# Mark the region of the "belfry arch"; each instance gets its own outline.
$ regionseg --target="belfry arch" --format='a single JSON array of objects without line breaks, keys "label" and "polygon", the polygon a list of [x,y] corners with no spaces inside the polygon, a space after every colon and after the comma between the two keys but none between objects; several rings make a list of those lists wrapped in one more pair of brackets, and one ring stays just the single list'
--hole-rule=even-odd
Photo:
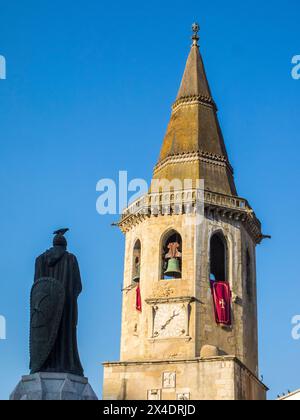
[{"label": "belfry arch", "polygon": [[223,233],[220,231],[213,234],[210,240],[210,280],[215,281],[224,281],[224,282],[228,281],[228,255],[227,242],[225,237]]}]

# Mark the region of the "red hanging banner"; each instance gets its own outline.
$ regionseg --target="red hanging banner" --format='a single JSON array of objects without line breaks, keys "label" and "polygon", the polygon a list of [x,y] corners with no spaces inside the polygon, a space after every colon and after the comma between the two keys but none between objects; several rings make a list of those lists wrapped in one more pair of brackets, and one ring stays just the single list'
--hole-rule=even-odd
[{"label": "red hanging banner", "polygon": [[212,291],[214,303],[215,316],[217,324],[220,324],[230,326],[231,324],[231,292],[229,283],[223,282],[212,281],[211,284]]},{"label": "red hanging banner", "polygon": [[140,287],[139,285],[136,289],[136,307],[137,311],[142,312],[142,303]]}]

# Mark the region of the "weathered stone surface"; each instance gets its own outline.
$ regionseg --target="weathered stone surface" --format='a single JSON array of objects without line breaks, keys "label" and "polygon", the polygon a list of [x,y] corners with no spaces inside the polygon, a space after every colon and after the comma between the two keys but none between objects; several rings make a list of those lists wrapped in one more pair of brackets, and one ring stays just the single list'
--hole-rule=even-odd
[{"label": "weathered stone surface", "polygon": [[57,373],[39,373],[32,375],[24,376],[11,395],[9,400],[96,400],[98,399],[95,393],[89,384],[87,378],[82,377],[69,374]]},{"label": "weathered stone surface", "polygon": [[219,349],[215,346],[206,345],[204,346],[203,346],[201,350],[200,357],[203,358],[216,357],[220,355]]},{"label": "weathered stone surface", "polygon": [[[146,400],[154,389],[161,400],[176,400],[184,395],[192,400],[265,400],[267,388],[240,362],[234,357],[227,356],[206,359],[190,359],[174,361],[160,361],[117,363],[104,363],[104,383],[103,398],[107,400]],[[175,386],[171,388],[165,386],[163,381],[165,373],[173,373]],[[127,384],[124,390],[124,382]]]},{"label": "weathered stone surface", "polygon": [[[152,217],[133,227],[126,235],[124,289],[132,283],[132,255],[135,242],[140,237],[142,244],[142,255],[140,277],[140,285],[143,303],[143,309],[142,313],[135,311],[135,289],[123,293],[122,335],[121,342],[121,361],[189,358],[200,357],[201,348],[205,345],[213,345],[219,348],[221,353],[238,357],[254,374],[258,374],[258,348],[257,341],[256,288],[253,288],[252,302],[249,301],[246,290],[246,271],[244,257],[246,249],[250,250],[253,257],[253,282],[255,286],[255,245],[252,240],[239,221],[228,221],[221,218],[205,217],[199,227],[193,221],[193,215],[173,215]],[[232,303],[233,326],[229,328],[223,328],[217,325],[215,321],[208,271],[210,259],[209,246],[211,236],[216,232],[223,232],[228,245],[229,253],[228,262],[228,279],[233,293],[239,297],[239,301]],[[182,339],[152,340],[151,335],[152,305],[145,302],[153,298],[162,299],[170,299],[190,296],[197,298],[191,304],[189,320],[189,340]],[[159,263],[161,250],[160,244],[165,233],[171,229],[175,229],[181,235],[183,243],[182,280],[161,280]]]},{"label": "weathered stone surface", "polygon": [[[207,190],[235,196],[237,195],[232,172],[218,120],[216,107],[212,98],[200,52],[197,45],[193,45],[187,63],[180,90],[174,106],[161,151],[158,165],[155,171],[154,178],[171,180],[178,179],[182,180],[193,179],[194,186],[197,179],[204,179]],[[177,163],[173,164],[175,156]]]}]

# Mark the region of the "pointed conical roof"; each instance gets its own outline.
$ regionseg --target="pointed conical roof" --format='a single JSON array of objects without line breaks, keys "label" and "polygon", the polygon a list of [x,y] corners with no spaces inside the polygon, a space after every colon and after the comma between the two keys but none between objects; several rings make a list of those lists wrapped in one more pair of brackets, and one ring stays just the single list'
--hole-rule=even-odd
[{"label": "pointed conical roof", "polygon": [[198,27],[194,24],[193,44],[189,55],[181,84],[176,101],[173,106],[171,118],[161,151],[159,161],[154,170],[154,179],[166,179],[170,180],[177,179],[183,180],[188,179],[195,181],[204,178],[206,190],[229,195],[237,195],[233,177],[233,171],[229,161],[217,116],[217,109],[211,94],[198,44]]},{"label": "pointed conical roof", "polygon": [[180,88],[177,96],[177,100],[187,97],[192,96],[201,96],[211,98],[211,94],[206,75],[203,63],[197,43],[193,43],[186,65]]}]

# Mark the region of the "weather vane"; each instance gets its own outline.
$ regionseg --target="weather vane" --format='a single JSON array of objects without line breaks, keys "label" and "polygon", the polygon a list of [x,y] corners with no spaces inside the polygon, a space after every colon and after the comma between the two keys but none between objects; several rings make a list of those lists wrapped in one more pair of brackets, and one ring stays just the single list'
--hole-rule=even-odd
[{"label": "weather vane", "polygon": [[194,22],[196,23],[193,23],[192,27],[193,35],[192,37],[193,41],[193,45],[197,45],[198,46],[199,37],[198,34],[199,30],[200,32],[200,27],[198,23]]}]

